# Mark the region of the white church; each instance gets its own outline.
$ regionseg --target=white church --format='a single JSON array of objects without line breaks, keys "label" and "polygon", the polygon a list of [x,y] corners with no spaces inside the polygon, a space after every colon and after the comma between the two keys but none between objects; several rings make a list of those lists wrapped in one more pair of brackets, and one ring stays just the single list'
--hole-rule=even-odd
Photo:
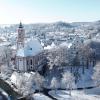
[{"label": "white church", "polygon": [[16,66],[15,64],[17,70],[20,71],[26,72],[27,71],[41,71],[43,67],[46,63],[44,52],[43,48],[40,43],[39,40],[35,39],[36,38],[26,39],[25,36],[25,31],[23,26],[21,22],[20,23],[18,30],[17,45],[16,59],[15,62]]}]

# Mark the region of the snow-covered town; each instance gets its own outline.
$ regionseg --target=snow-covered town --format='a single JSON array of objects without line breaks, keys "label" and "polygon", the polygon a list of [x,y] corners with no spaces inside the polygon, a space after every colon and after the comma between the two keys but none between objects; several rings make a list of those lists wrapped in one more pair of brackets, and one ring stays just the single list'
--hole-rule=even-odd
[{"label": "snow-covered town", "polygon": [[[49,100],[55,99],[56,100],[94,100],[94,99],[99,100],[100,98],[100,86],[99,88],[100,82],[99,77],[100,73],[99,64],[100,55],[99,51],[100,49],[99,26],[99,21],[96,22],[90,23],[89,24],[89,25],[81,23],[80,24],[80,28],[78,28],[78,25],[72,27],[68,27],[68,23],[60,22],[59,22],[52,24],[52,27],[57,26],[56,30],[50,32],[49,27],[43,32],[39,29],[40,31],[41,32],[35,31],[35,35],[33,29],[35,25],[24,25],[21,21],[18,25],[8,26],[2,28],[0,29],[5,30],[5,28],[9,30],[7,33],[1,33],[0,41],[0,81],[1,79],[0,87],[3,81],[5,85],[3,87],[6,91],[8,93],[8,97],[12,99],[12,100],[24,98],[27,100],[33,99],[38,100],[44,99]],[[4,88],[8,85],[12,92],[10,92]],[[15,26],[16,28],[17,26],[16,31],[11,32]],[[94,26],[96,27],[91,27],[95,24],[98,24]],[[27,27],[29,26],[32,28],[24,28]],[[13,27],[12,29],[9,27]],[[44,25],[46,28],[47,26]],[[85,27],[87,28],[82,28]]]},{"label": "snow-covered town", "polygon": [[75,1],[75,0],[27,0],[1,0],[0,3],[0,100],[100,100],[100,12],[100,1],[84,0],[85,1],[79,0]]}]

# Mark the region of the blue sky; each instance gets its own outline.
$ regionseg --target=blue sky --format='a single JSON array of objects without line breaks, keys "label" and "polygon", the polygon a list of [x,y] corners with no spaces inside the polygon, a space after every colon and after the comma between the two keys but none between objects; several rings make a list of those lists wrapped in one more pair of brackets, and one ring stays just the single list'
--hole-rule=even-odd
[{"label": "blue sky", "polygon": [[19,23],[20,19],[23,23],[33,23],[54,22],[59,21],[74,22],[93,21],[100,20],[100,0],[0,0],[0,24],[8,24]]}]

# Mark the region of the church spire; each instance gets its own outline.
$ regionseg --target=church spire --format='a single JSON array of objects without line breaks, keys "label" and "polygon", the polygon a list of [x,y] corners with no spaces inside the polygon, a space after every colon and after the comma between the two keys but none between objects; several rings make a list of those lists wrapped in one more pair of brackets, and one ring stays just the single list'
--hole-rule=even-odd
[{"label": "church spire", "polygon": [[20,20],[19,28],[23,28],[23,26]]},{"label": "church spire", "polygon": [[17,43],[17,49],[19,49],[23,47],[24,47],[24,41],[25,35],[25,31],[21,22],[20,23],[18,28],[18,32]]}]

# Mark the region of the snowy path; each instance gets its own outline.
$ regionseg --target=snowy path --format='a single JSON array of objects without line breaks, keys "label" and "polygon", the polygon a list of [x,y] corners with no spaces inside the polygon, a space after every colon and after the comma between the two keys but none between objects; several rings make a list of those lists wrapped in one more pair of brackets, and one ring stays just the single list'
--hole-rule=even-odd
[{"label": "snowy path", "polygon": [[69,95],[69,91],[64,90],[60,90],[56,91],[56,94],[54,90],[50,91],[49,94],[56,98],[58,100],[100,100],[100,86],[99,88],[95,88],[82,90],[72,90],[72,96]]}]

